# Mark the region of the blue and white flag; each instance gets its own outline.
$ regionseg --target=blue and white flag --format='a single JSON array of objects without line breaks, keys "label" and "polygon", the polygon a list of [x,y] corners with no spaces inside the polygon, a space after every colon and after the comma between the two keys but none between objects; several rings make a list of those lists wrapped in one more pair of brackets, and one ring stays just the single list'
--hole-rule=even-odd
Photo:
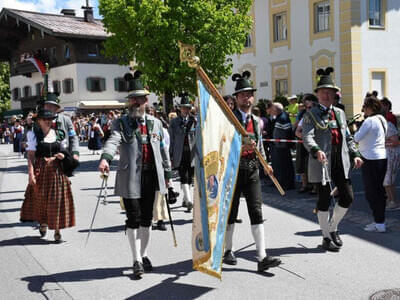
[{"label": "blue and white flag", "polygon": [[193,265],[195,269],[221,279],[222,263],[226,228],[237,177],[242,140],[241,135],[227,117],[224,111],[207,89],[203,82],[198,79],[199,109],[196,138],[195,181],[192,239]]}]

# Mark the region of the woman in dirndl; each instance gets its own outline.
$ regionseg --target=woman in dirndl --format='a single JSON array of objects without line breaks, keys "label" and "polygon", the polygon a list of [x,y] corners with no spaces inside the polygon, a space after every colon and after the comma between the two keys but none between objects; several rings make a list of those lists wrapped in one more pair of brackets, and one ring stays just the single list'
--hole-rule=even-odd
[{"label": "woman in dirndl", "polygon": [[25,199],[21,211],[21,221],[37,221],[40,225],[39,230],[41,237],[45,236],[48,229],[55,230],[54,239],[56,243],[62,242],[60,230],[66,228],[71,227],[75,225],[75,216],[71,184],[68,178],[64,173],[62,165],[63,160],[68,156],[68,151],[62,141],[65,136],[62,132],[51,128],[52,122],[55,117],[53,112],[46,110],[40,110],[37,116],[37,121],[39,128],[29,131],[27,135],[28,168],[29,182],[25,195]]},{"label": "woman in dirndl", "polygon": [[93,156],[97,150],[101,150],[102,146],[102,140],[101,140],[104,135],[100,125],[96,122],[96,118],[93,116],[90,120],[89,136],[88,149],[93,151]]},{"label": "woman in dirndl", "polygon": [[19,153],[20,156],[22,153],[22,143],[24,131],[24,127],[20,125],[20,121],[21,120],[17,119],[12,127],[11,131],[13,135],[13,152]]}]

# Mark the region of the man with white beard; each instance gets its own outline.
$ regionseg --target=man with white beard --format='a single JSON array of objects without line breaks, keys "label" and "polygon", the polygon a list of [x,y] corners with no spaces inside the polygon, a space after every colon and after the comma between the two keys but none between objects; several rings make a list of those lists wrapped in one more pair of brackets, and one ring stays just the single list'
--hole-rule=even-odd
[{"label": "man with white beard", "polygon": [[133,274],[139,278],[144,272],[152,271],[152,264],[146,252],[149,244],[153,205],[156,189],[162,194],[167,193],[170,175],[170,162],[168,150],[164,145],[163,127],[161,121],[145,113],[145,109],[148,99],[149,92],[144,87],[140,79],[141,72],[136,71],[133,77],[129,72],[125,77],[131,90],[128,96],[128,105],[129,113],[117,119],[113,125],[111,135],[105,144],[98,169],[102,173],[109,173],[109,164],[113,158],[119,145],[120,149],[120,158],[116,176],[115,195],[122,196],[126,211],[126,232],[132,252],[133,260]]}]

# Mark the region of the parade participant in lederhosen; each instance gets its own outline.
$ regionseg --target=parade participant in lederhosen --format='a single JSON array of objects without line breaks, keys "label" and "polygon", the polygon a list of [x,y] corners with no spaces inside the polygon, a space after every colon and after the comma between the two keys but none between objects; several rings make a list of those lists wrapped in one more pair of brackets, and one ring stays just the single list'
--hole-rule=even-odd
[{"label": "parade participant in lederhosen", "polygon": [[145,113],[145,109],[148,99],[149,91],[145,89],[140,79],[141,72],[136,71],[133,77],[129,72],[124,78],[129,82],[130,92],[128,96],[128,103],[129,113],[117,119],[113,124],[111,134],[104,147],[99,166],[100,173],[109,172],[109,164],[114,157],[119,146],[120,152],[119,167],[116,175],[115,194],[123,198],[123,202],[126,210],[126,231],[133,257],[133,272],[135,276],[140,276],[145,272],[152,271],[152,264],[147,253],[150,237],[150,228],[152,220],[153,203],[157,189],[163,195],[167,193],[168,182],[170,175],[170,164],[169,155],[164,143],[163,127],[161,121]]},{"label": "parade participant in lederhosen", "polygon": [[180,113],[178,117],[171,120],[168,131],[170,136],[170,154],[172,166],[173,169],[178,169],[183,197],[183,206],[187,208],[187,212],[190,212],[193,206],[193,196],[192,187],[194,175],[194,153],[195,135],[196,119],[190,112],[192,107],[188,94],[181,94]]},{"label": "parade participant in lederhosen", "polygon": [[[334,71],[330,66],[324,70],[320,69],[316,72],[319,77],[317,86],[315,90],[319,104],[308,111],[303,118],[302,131],[303,144],[309,153],[308,170],[308,176],[309,182],[317,184],[318,197],[317,208],[317,214],[323,237],[322,246],[325,250],[330,251],[337,252],[343,244],[338,231],[338,225],[345,215],[354,198],[353,192],[350,180],[349,173],[351,165],[350,158],[354,161],[355,168],[361,167],[362,161],[353,139],[348,128],[344,111],[337,107],[333,106],[335,94],[340,89],[334,84],[330,74]],[[330,184],[331,179],[338,189],[340,196],[334,207],[332,216],[330,218],[329,209],[332,198]]]},{"label": "parade participant in lederhosen", "polygon": [[[265,241],[263,220],[261,190],[259,171],[259,163],[254,150],[256,146],[265,160],[265,154],[262,143],[262,137],[259,125],[259,119],[250,112],[254,101],[254,91],[257,91],[252,86],[249,80],[251,73],[245,70],[242,75],[236,74],[232,75],[232,80],[236,82],[235,92],[237,104],[237,108],[234,112],[235,115],[247,131],[249,135],[242,146],[241,157],[239,165],[239,170],[231,207],[226,234],[225,245],[225,252],[223,262],[232,265],[236,265],[237,261],[233,251],[233,234],[239,206],[239,200],[242,192],[246,201],[251,224],[251,231],[256,245],[257,261],[258,259],[257,270],[261,272],[273,267],[277,266],[281,263],[280,259],[267,255],[265,249]],[[271,168],[263,172],[272,172]]]}]

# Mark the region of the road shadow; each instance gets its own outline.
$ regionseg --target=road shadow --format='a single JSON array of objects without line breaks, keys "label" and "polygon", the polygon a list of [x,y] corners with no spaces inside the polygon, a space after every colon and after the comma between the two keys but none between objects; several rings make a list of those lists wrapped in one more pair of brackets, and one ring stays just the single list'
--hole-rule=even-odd
[{"label": "road shadow", "polygon": [[20,208],[11,208],[9,209],[0,209],[0,213],[4,213],[15,212],[20,211]]},{"label": "road shadow", "polygon": [[142,300],[165,299],[195,299],[213,290],[213,288],[195,285],[181,283],[175,282],[176,278],[168,278],[155,285],[150,288],[131,296],[125,299],[134,300]]},{"label": "road shadow", "polygon": [[[119,225],[115,226],[100,228],[96,228],[92,229],[92,232],[115,232],[124,231],[125,227],[125,225]],[[78,230],[78,232],[83,233],[88,233],[89,231],[89,229],[81,229],[83,230]]]},{"label": "road shadow", "polygon": [[[282,257],[299,254],[308,254],[313,253],[311,254],[325,253],[325,252],[322,248],[318,247],[314,248],[307,248],[301,245],[298,246],[300,247],[291,246],[293,247],[273,248],[267,248],[266,251],[269,255],[277,257]],[[256,262],[256,251],[254,250],[247,250],[245,251],[241,251],[235,252],[235,257],[246,259],[246,260]]]},{"label": "road shadow", "polygon": [[15,202],[19,202],[25,200],[21,198],[17,198],[19,199],[8,199],[0,200],[0,203]]},{"label": "road shadow", "polygon": [[[101,188],[101,186],[93,188],[82,188],[79,190],[86,191],[95,190],[99,191]],[[111,190],[115,188],[113,186],[109,186],[108,185],[107,190]],[[116,196],[114,195],[106,195],[109,196]],[[101,182],[100,183],[101,185]]]},{"label": "road shadow", "polygon": [[29,276],[21,278],[22,281],[28,282],[28,288],[30,292],[37,293],[44,293],[45,291],[43,288],[46,283],[73,282],[87,281],[98,280],[106,279],[116,277],[123,277],[130,276],[122,273],[132,268],[128,267],[120,267],[118,268],[100,268],[83,270],[64,272],[46,275]]},{"label": "road shadow", "polygon": [[54,244],[54,241],[50,241],[45,239],[40,238],[39,234],[36,236],[17,237],[15,238],[0,241],[0,247],[11,246],[31,245],[43,245]]},{"label": "road shadow", "polygon": [[0,167],[0,172],[4,172],[8,174],[13,173],[27,173],[27,168],[25,164],[23,165],[13,167],[1,168]]},{"label": "road shadow", "polygon": [[25,190],[20,190],[16,191],[8,191],[0,192],[0,194],[4,194],[11,193],[9,194],[18,193],[25,192]]},{"label": "road shadow", "polygon": [[27,222],[18,222],[14,223],[8,223],[0,224],[0,229],[6,228],[19,227],[36,227],[36,225],[35,223]]}]

